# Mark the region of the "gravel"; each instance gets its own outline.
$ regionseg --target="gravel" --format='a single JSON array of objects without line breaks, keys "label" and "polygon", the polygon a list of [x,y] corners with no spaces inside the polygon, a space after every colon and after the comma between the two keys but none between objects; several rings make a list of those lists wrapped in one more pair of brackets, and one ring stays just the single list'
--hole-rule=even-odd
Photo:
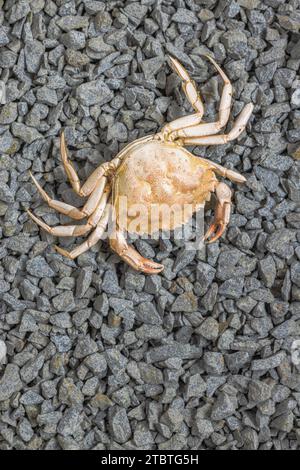
[{"label": "gravel", "polygon": [[98,104],[99,106],[104,104],[108,102],[114,97],[112,92],[103,80],[99,79],[100,80],[89,81],[91,82],[80,84],[76,91],[76,95],[78,102],[86,106],[90,106]]},{"label": "gravel", "polygon": [[0,363],[3,363],[5,361],[6,357],[7,350],[5,342],[2,340],[0,340]]},{"label": "gravel", "polygon": [[[299,162],[300,82],[299,1],[219,0],[165,2],[122,0],[118,2],[4,0],[0,18],[0,408],[0,449],[59,449],[236,450],[281,450],[300,449],[300,383],[299,354],[300,328]],[[83,203],[70,188],[59,155],[59,134],[64,128],[72,160],[83,182],[99,164],[112,159],[127,143],[145,135],[156,133],[165,123],[193,112],[180,87],[180,81],[167,64],[167,53],[178,58],[190,71],[205,102],[205,121],[215,121],[221,98],[221,81],[204,55],[211,54],[229,77],[234,89],[231,116],[226,133],[245,104],[251,101],[256,106],[245,133],[228,145],[190,148],[192,152],[243,174],[247,180],[243,185],[229,183],[233,191],[233,207],[229,226],[219,241],[200,250],[189,250],[183,240],[169,239],[133,241],[142,256],[154,258],[166,266],[162,274],[149,276],[134,271],[112,253],[105,241],[72,261],[53,251],[54,238],[36,227],[25,212],[30,208],[49,225],[65,225],[70,219],[53,211],[41,199],[29,176],[30,170],[51,197],[79,207]],[[57,242],[68,250],[80,240],[62,238]],[[208,204],[205,220],[208,224],[213,215]]]}]

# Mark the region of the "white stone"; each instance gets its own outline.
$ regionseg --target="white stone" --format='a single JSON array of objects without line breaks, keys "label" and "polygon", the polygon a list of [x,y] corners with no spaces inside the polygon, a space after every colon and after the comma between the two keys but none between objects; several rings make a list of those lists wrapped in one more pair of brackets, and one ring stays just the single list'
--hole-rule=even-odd
[{"label": "white stone", "polygon": [[300,107],[300,88],[299,88],[297,89],[293,92],[293,93],[291,97],[291,104],[295,106],[296,107]]},{"label": "white stone", "polygon": [[7,350],[6,345],[3,340],[0,340],[0,363],[5,361]]}]

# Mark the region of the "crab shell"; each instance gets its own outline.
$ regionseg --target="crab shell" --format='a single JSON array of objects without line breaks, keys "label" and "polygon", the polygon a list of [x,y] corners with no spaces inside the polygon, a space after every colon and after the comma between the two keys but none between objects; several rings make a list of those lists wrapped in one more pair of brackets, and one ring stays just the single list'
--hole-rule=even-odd
[{"label": "crab shell", "polygon": [[213,168],[209,163],[193,155],[185,149],[171,142],[153,141],[141,144],[130,151],[115,173],[112,184],[113,190],[113,203],[118,225],[122,229],[138,235],[154,234],[157,230],[170,231],[188,222],[194,212],[200,209],[210,198],[210,194],[214,191],[217,181]]}]

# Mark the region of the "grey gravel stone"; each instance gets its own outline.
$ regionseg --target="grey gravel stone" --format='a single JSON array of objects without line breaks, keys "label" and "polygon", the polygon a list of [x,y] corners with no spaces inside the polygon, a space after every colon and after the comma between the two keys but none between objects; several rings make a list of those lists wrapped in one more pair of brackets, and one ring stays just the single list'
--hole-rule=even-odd
[{"label": "grey gravel stone", "polygon": [[18,427],[18,433],[23,441],[28,442],[31,440],[34,434],[34,430],[33,430],[31,425],[29,421],[25,418],[20,421]]},{"label": "grey gravel stone", "polygon": [[139,366],[140,375],[142,379],[145,383],[152,384],[160,384],[164,382],[163,377],[161,370],[149,364],[141,363],[139,363],[138,368]]},{"label": "grey gravel stone", "polygon": [[136,318],[139,321],[148,324],[157,325],[162,323],[162,319],[161,319],[157,310],[153,304],[149,302],[144,302],[146,303],[142,303],[137,307]]},{"label": "grey gravel stone", "polygon": [[188,359],[200,357],[203,354],[199,348],[185,344],[173,342],[165,346],[161,346],[156,348],[153,348],[148,351],[146,355],[148,362],[159,362],[174,357],[176,357],[184,359]]},{"label": "grey gravel stone", "polygon": [[7,34],[6,27],[5,29],[2,25],[0,28],[0,46],[4,46],[9,43],[9,39]]},{"label": "grey gravel stone", "polygon": [[67,47],[75,50],[82,49],[85,47],[86,41],[85,34],[80,31],[72,30],[68,32],[61,35],[61,42]]},{"label": "grey gravel stone", "polygon": [[239,351],[234,353],[228,354],[225,357],[226,364],[228,368],[232,373],[236,373],[238,372],[248,364],[249,364],[251,358],[251,354],[247,351]]},{"label": "grey gravel stone", "polygon": [[119,292],[118,278],[115,272],[111,270],[109,270],[105,272],[102,285],[102,289],[108,294],[112,294],[112,295],[120,293]]},{"label": "grey gravel stone", "polygon": [[113,95],[111,91],[105,83],[100,79],[99,80],[95,80],[82,84],[77,88],[76,93],[77,98],[83,105],[87,106],[91,106],[96,104],[99,105],[103,105],[108,102],[112,99]]},{"label": "grey gravel stone", "polygon": [[14,143],[12,134],[9,132],[11,131],[7,131],[0,135],[0,143],[1,149],[4,154],[9,154],[14,153]]},{"label": "grey gravel stone", "polygon": [[45,52],[45,48],[42,42],[37,40],[33,40],[26,43],[24,53],[25,51],[25,57],[26,67],[28,72],[34,74],[38,72],[42,58]]},{"label": "grey gravel stone", "polygon": [[172,311],[175,312],[193,312],[197,310],[198,304],[197,297],[191,292],[185,292],[177,297],[175,301],[172,306]]},{"label": "grey gravel stone", "polygon": [[219,290],[219,294],[227,297],[233,299],[238,299],[241,297],[243,290],[243,283],[244,285],[243,279],[234,278],[232,279],[227,280],[220,286]]},{"label": "grey gravel stone", "polygon": [[88,18],[84,16],[67,15],[62,17],[57,21],[58,26],[64,31],[69,31],[84,28],[88,26]]},{"label": "grey gravel stone", "polygon": [[257,450],[259,445],[259,438],[257,432],[249,427],[242,431],[242,438],[245,450]]},{"label": "grey gravel stone", "polygon": [[213,318],[212,317],[208,317],[208,318],[204,320],[202,324],[195,330],[197,334],[199,334],[205,338],[209,340],[214,340],[218,337],[219,333],[219,325],[217,321]]},{"label": "grey gravel stone", "polygon": [[67,311],[73,308],[74,306],[74,297],[72,292],[70,291],[65,291],[58,295],[53,298],[52,301],[53,306],[56,311]]},{"label": "grey gravel stone", "polygon": [[247,40],[247,36],[242,32],[237,30],[233,30],[227,32],[222,35],[221,40],[225,47],[228,54],[235,59],[239,59],[246,56],[248,52]]},{"label": "grey gravel stone", "polygon": [[138,422],[136,427],[134,431],[133,439],[135,444],[138,448],[148,448],[153,445],[154,441],[153,437],[146,423],[144,422]]},{"label": "grey gravel stone", "polygon": [[97,352],[98,348],[96,343],[88,336],[87,336],[78,341],[74,353],[74,357],[81,359],[94,353]]},{"label": "grey gravel stone", "polygon": [[19,371],[19,367],[14,364],[7,364],[7,365],[1,378],[0,379],[0,402],[9,399],[14,393],[19,391],[23,388],[23,384],[20,378]]},{"label": "grey gravel stone", "polygon": [[266,287],[271,287],[273,284],[275,280],[276,276],[276,266],[272,256],[267,256],[267,257],[259,261],[258,266],[262,279]]},{"label": "grey gravel stone", "polygon": [[214,375],[218,375],[222,373],[224,369],[225,364],[224,362],[224,358],[222,354],[218,352],[205,352],[203,357],[205,368],[207,373]]},{"label": "grey gravel stone", "polygon": [[194,434],[200,437],[200,439],[205,439],[209,438],[214,431],[214,429],[212,424],[209,420],[199,417],[196,413],[195,421],[194,425],[192,429],[193,434]]},{"label": "grey gravel stone", "polygon": [[130,439],[132,431],[130,425],[127,414],[125,409],[118,406],[114,406],[110,411],[109,416],[109,424],[111,431],[113,437],[115,441],[121,444],[125,443]]},{"label": "grey gravel stone", "polygon": [[107,362],[103,354],[95,353],[94,354],[88,355],[84,360],[84,364],[95,374],[100,378],[104,377],[106,375],[107,367]]},{"label": "grey gravel stone", "polygon": [[216,271],[213,267],[208,264],[203,262],[199,262],[197,265],[197,278],[202,288],[204,293],[206,292],[208,287],[212,282],[214,279]]},{"label": "grey gravel stone", "polygon": [[63,378],[59,386],[59,392],[58,396],[60,401],[65,404],[66,404],[71,407],[74,406],[74,407],[78,407],[83,404],[84,397],[80,390],[76,385],[72,379],[68,378]]},{"label": "grey gravel stone", "polygon": [[3,182],[1,182],[0,185],[0,200],[4,202],[10,203],[14,201],[14,196],[10,189],[8,185]]},{"label": "grey gravel stone", "polygon": [[28,144],[30,144],[36,140],[38,139],[42,139],[43,137],[35,128],[27,126],[22,123],[17,122],[13,122],[12,127],[12,134],[16,137],[18,137]]},{"label": "grey gravel stone", "polygon": [[57,428],[58,433],[64,436],[74,435],[75,434],[77,429],[80,425],[80,412],[75,408],[70,408],[65,411],[65,412],[60,421]]},{"label": "grey gravel stone", "polygon": [[217,399],[214,404],[211,413],[211,419],[215,421],[218,421],[233,415],[238,405],[236,396],[234,395],[229,395],[223,392],[222,392],[218,395]]},{"label": "grey gravel stone", "polygon": [[284,256],[287,248],[291,239],[292,239],[294,235],[292,231],[284,228],[276,231],[267,238],[266,243],[266,248],[272,253],[276,253],[276,254]]},{"label": "grey gravel stone", "polygon": [[20,373],[20,375],[23,381],[27,384],[33,381],[38,375],[40,370],[43,366],[45,359],[45,357],[41,354],[39,354],[34,358],[25,363],[25,365],[21,368]]},{"label": "grey gravel stone", "polygon": [[107,141],[109,142],[112,140],[117,139],[117,140],[122,142],[126,142],[127,138],[127,131],[126,127],[123,123],[117,122],[108,128],[107,137]]},{"label": "grey gravel stone", "polygon": [[57,95],[55,90],[47,87],[48,86],[43,86],[38,89],[36,95],[38,101],[44,104],[51,106],[55,106],[58,104]]},{"label": "grey gravel stone", "polygon": [[185,392],[186,398],[187,400],[191,398],[192,397],[196,397],[201,398],[206,390],[207,386],[200,374],[194,374],[189,377],[186,384]]},{"label": "grey gravel stone", "polygon": [[76,296],[79,297],[83,297],[87,290],[90,286],[92,279],[92,274],[93,274],[92,270],[87,268],[83,268],[80,272],[76,283]]},{"label": "grey gravel stone", "polygon": [[265,401],[271,398],[272,392],[272,386],[265,382],[256,380],[254,380],[250,382],[249,387],[249,393],[248,391],[249,400],[253,401],[255,403],[260,403]]},{"label": "grey gravel stone", "polygon": [[285,413],[276,418],[271,422],[271,426],[274,428],[284,432],[289,432],[293,429],[294,417],[292,413],[291,412],[289,413]]},{"label": "grey gravel stone", "polygon": [[28,261],[26,268],[29,274],[36,277],[40,278],[41,277],[52,277],[56,274],[54,272],[46,261],[42,256],[38,256]]},{"label": "grey gravel stone", "polygon": [[258,359],[253,361],[252,364],[252,370],[259,370],[257,371],[272,369],[279,366],[284,360],[286,356],[284,352],[283,351],[278,353],[277,353],[265,359]]},{"label": "grey gravel stone", "polygon": [[0,124],[9,124],[15,121],[17,117],[18,113],[17,108],[17,103],[12,102],[3,106],[0,112]]}]

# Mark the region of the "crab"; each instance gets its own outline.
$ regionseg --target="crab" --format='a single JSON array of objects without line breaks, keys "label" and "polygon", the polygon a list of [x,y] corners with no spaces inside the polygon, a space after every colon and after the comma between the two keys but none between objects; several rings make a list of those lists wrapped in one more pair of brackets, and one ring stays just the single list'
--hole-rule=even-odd
[{"label": "crab", "polygon": [[[201,122],[205,109],[195,84],[186,70],[176,58],[169,57],[171,66],[182,80],[183,90],[195,113],[177,119],[165,125],[159,133],[140,138],[124,147],[114,159],[97,167],[82,186],[77,174],[68,156],[64,133],[61,134],[60,146],[62,161],[67,175],[74,191],[80,196],[89,197],[81,209],[51,198],[31,174],[32,178],[41,195],[51,208],[76,220],[87,218],[85,225],[68,225],[50,226],[29,211],[29,216],[41,227],[54,236],[82,236],[91,232],[86,240],[70,252],[56,246],[57,252],[73,260],[96,244],[102,238],[114,209],[114,228],[109,235],[110,246],[119,256],[135,270],[149,274],[156,274],[162,271],[164,266],[140,255],[127,241],[126,232],[134,232],[134,228],[128,230],[128,222],[134,221],[134,207],[136,203],[142,204],[146,211],[155,205],[175,205],[176,209],[172,219],[165,217],[163,212],[156,216],[155,228],[172,230],[187,221],[182,209],[188,204],[192,208],[192,213],[202,207],[210,198],[211,193],[215,193],[216,199],[214,219],[204,237],[207,242],[214,242],[223,234],[229,222],[231,207],[231,188],[223,182],[219,182],[216,175],[226,178],[236,183],[242,183],[247,180],[240,174],[213,162],[190,153],[184,146],[204,146],[224,144],[235,139],[243,132],[254,107],[250,102],[243,108],[228,134],[217,134],[228,122],[230,113],[232,86],[225,73],[211,57],[206,58],[214,65],[224,82],[217,122]],[[147,215],[143,231],[151,236],[153,231]],[[119,209],[119,204],[124,198],[127,202],[125,213]]]}]

